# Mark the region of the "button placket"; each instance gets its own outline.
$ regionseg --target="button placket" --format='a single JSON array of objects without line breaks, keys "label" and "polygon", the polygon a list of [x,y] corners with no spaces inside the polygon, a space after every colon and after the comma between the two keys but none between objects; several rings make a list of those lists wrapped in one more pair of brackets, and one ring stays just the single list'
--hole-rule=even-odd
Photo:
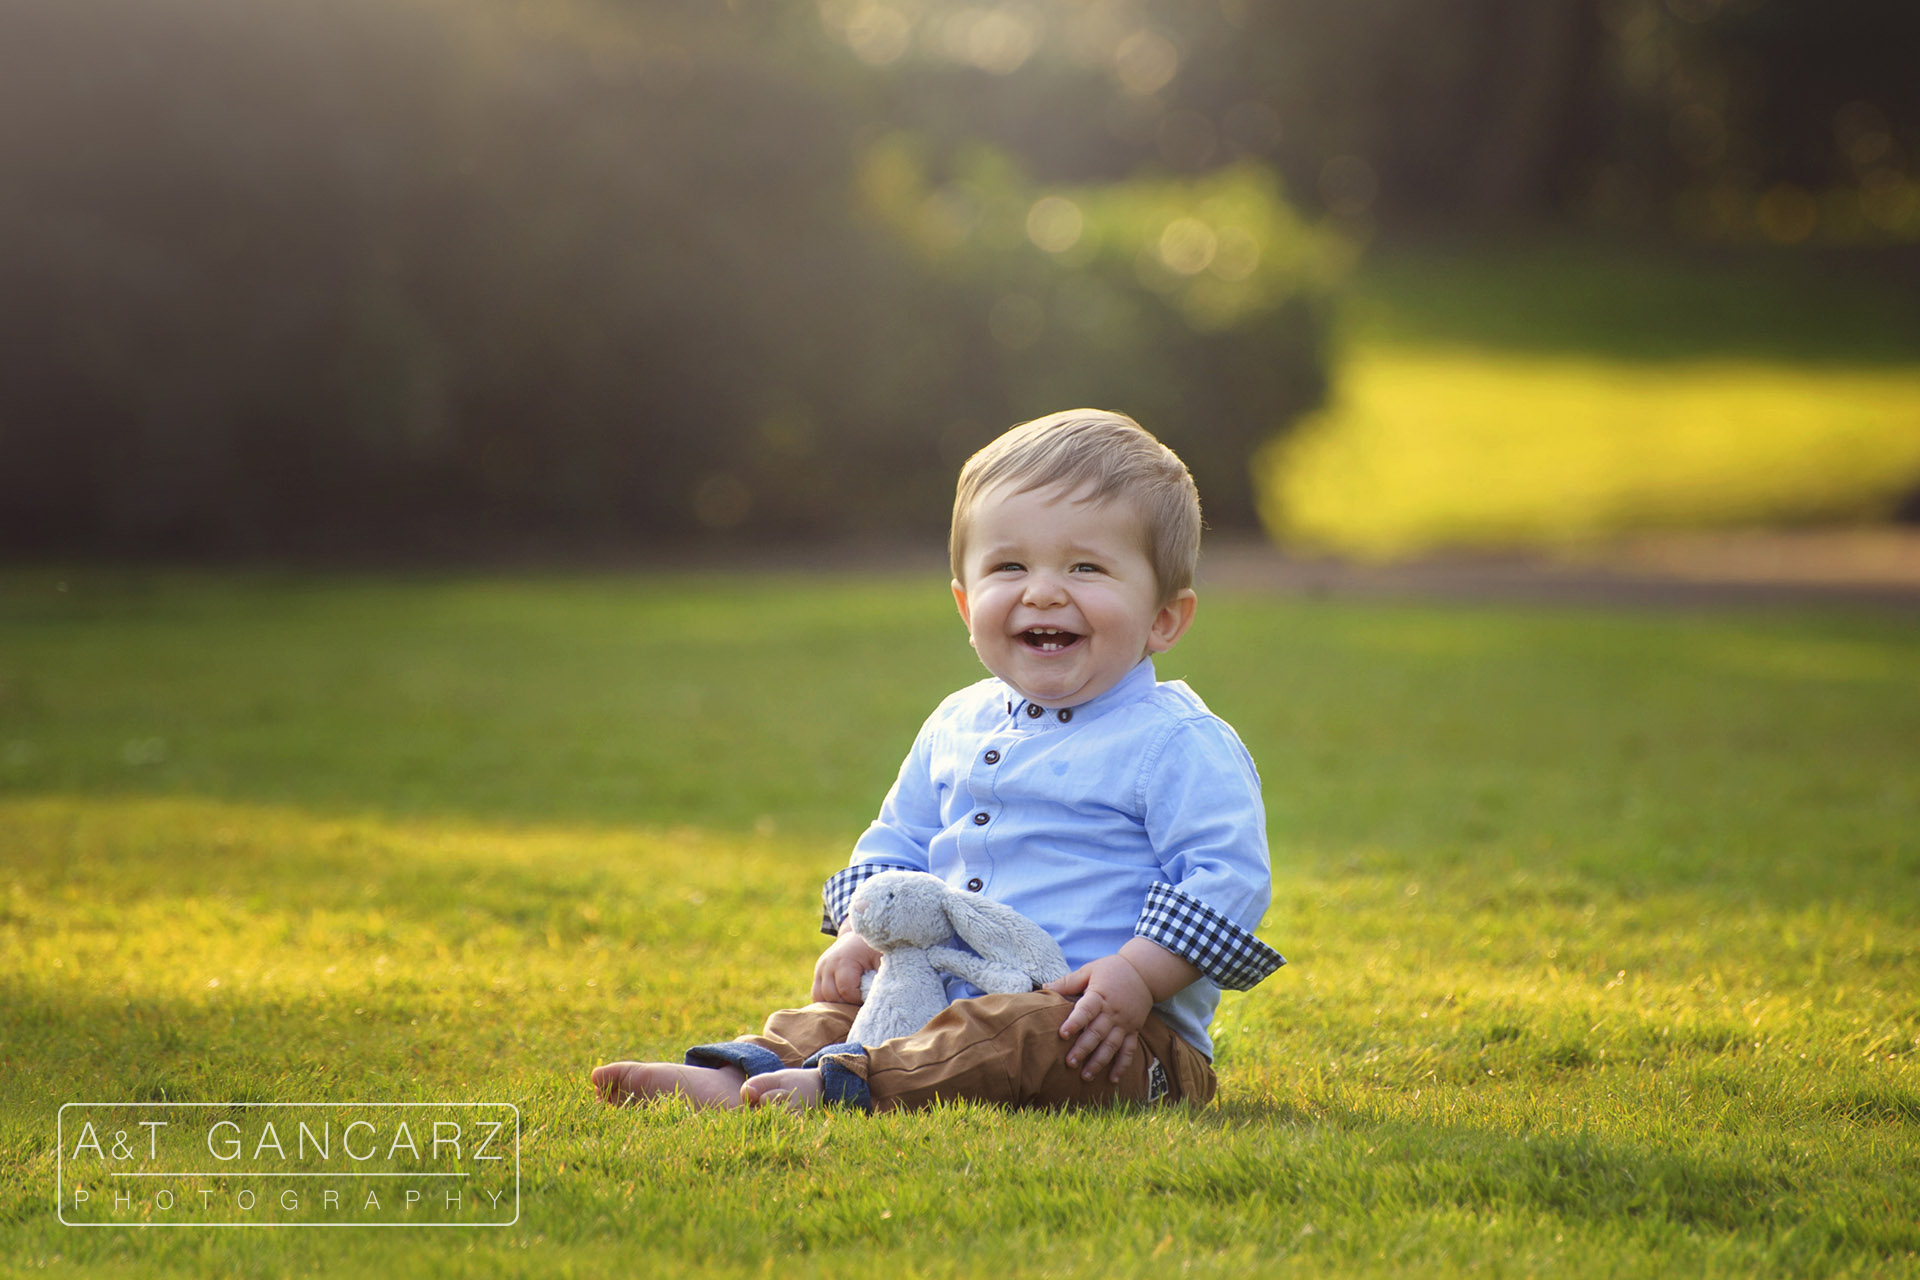
[{"label": "button placket", "polygon": [[[969,806],[958,830],[957,843],[964,881],[958,881],[970,892],[983,892],[993,864],[989,846],[999,808],[997,792],[1001,767],[1006,765],[1014,743],[1004,738],[995,745],[977,746],[966,777],[963,795]],[[1023,729],[1016,727],[1014,733],[1021,733]]]}]

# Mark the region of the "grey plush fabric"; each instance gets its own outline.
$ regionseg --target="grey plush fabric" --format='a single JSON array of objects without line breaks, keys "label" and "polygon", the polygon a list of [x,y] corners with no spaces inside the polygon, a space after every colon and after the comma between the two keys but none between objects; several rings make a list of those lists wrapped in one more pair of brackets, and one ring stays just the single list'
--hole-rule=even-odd
[{"label": "grey plush fabric", "polygon": [[[867,1046],[916,1032],[948,1005],[944,975],[953,974],[986,993],[1025,993],[1070,972],[1059,945],[1039,927],[1010,907],[952,887],[930,873],[891,869],[868,878],[853,894],[847,925],[882,955],[880,967],[863,981],[864,1002],[848,1036],[849,1040]],[[971,952],[948,945],[956,936]]]}]

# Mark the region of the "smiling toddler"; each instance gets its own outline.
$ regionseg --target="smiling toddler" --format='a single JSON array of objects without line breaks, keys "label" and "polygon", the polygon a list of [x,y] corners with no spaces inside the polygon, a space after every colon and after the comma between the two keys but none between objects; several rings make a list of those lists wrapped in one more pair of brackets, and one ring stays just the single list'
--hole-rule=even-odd
[{"label": "smiling toddler", "polygon": [[[1158,682],[1151,658],[1172,648],[1193,624],[1200,511],[1194,484],[1179,458],[1127,416],[1075,409],[1019,425],[976,454],[961,471],[951,529],[952,594],[988,678],[948,696],[923,725],[877,818],[824,889],[823,931],[838,936],[816,961],[810,1005],[773,1014],[760,1034],[689,1050],[684,1063],[615,1062],[591,1073],[599,1097],[618,1104],[676,1092],[704,1105],[836,1103],[878,1111],[964,1098],[1021,1106],[1209,1100],[1215,1092],[1208,1027],[1222,988],[1249,989],[1285,962],[1254,934],[1272,892],[1258,775],[1238,737],[1183,681]],[[879,953],[844,925],[855,889],[888,869],[920,870],[1021,911],[1057,940],[1074,972],[1030,994],[987,995],[949,978],[950,1005],[917,1033],[864,1048],[844,1041]]]}]

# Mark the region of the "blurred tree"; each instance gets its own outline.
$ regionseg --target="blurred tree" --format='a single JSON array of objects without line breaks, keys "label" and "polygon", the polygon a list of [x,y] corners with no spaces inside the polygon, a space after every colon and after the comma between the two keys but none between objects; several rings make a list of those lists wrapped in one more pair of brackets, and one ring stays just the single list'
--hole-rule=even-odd
[{"label": "blurred tree", "polygon": [[1628,105],[1609,166],[1599,169],[1598,211],[1621,221],[1664,225],[1688,237],[1776,243],[1920,244],[1920,82],[1911,65],[1920,43],[1920,6],[1893,0],[1843,0],[1816,6],[1781,0],[1671,0],[1664,6],[1622,4],[1609,11],[1620,96]]},{"label": "blurred tree", "polygon": [[1015,404],[1079,404],[1096,385],[1103,399],[1136,414],[1182,455],[1194,474],[1214,527],[1252,528],[1257,514],[1247,462],[1255,448],[1324,396],[1325,302],[1349,252],[1342,239],[1299,220],[1266,170],[1246,165],[1190,181],[1150,180],[1055,188],[1043,195],[999,152],[972,143],[943,151],[911,135],[883,137],[866,154],[861,183],[870,210],[986,319],[995,350],[980,361],[998,367]]},{"label": "blurred tree", "polygon": [[[1895,0],[1839,0],[1827,6],[1775,0],[1109,0],[1096,4],[975,5],[958,0],[820,0],[821,21],[859,55],[897,74],[896,117],[931,135],[982,136],[1018,155],[1041,181],[1106,181],[1146,169],[1193,174],[1252,156],[1276,166],[1291,192],[1362,227],[1426,236],[1442,228],[1602,222],[1695,236],[1920,242],[1920,82],[1909,65],[1920,40],[1920,6]],[[910,25],[908,38],[876,42],[880,13]]]},{"label": "blurred tree", "polygon": [[[967,269],[935,260],[861,194],[882,85],[802,11],[662,3],[634,13],[588,5],[455,4],[450,0],[13,0],[0,20],[0,535],[9,546],[174,550],[453,548],[538,533],[616,537],[940,529],[958,458],[1014,419],[1089,400],[1138,411],[1217,473],[1216,523],[1251,519],[1243,467],[1249,446],[1317,397],[1321,275],[1267,273],[1262,303],[1200,324],[1133,267],[1164,225],[1141,228],[1099,286],[1118,320],[1075,312],[1094,340],[1064,341],[1065,310],[1023,316],[1013,294],[1054,289],[1064,270],[1024,230],[1039,194],[1011,175],[992,190],[996,218],[958,229]],[[1162,199],[1161,223],[1183,216],[1177,192]],[[1261,217],[1285,207],[1268,191]]]},{"label": "blurred tree", "polygon": [[1086,401],[1135,412],[1190,458],[1218,527],[1252,523],[1247,452],[1323,396],[1328,304],[1354,241],[1451,224],[1602,222],[1703,238],[1920,244],[1920,82],[1907,65],[1920,40],[1920,6],[1863,0],[1811,7],[1784,0],[740,0],[552,0],[7,0],[0,21],[0,546],[241,550],[507,539],[538,533],[609,537],[937,530],[953,470],[969,449],[1015,419]]}]

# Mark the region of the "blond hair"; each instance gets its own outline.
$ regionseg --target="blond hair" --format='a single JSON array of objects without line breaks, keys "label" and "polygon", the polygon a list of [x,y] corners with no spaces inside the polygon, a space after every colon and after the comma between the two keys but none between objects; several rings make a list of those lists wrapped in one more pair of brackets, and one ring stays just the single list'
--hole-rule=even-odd
[{"label": "blond hair", "polygon": [[1073,409],[1028,421],[1011,429],[974,454],[960,471],[948,544],[954,579],[964,582],[962,559],[972,511],[984,493],[1004,483],[1015,483],[1017,494],[1057,486],[1078,499],[1100,504],[1123,499],[1141,514],[1149,554],[1162,604],[1192,585],[1199,548],[1201,517],[1197,489],[1180,458],[1127,415],[1094,409]]}]

